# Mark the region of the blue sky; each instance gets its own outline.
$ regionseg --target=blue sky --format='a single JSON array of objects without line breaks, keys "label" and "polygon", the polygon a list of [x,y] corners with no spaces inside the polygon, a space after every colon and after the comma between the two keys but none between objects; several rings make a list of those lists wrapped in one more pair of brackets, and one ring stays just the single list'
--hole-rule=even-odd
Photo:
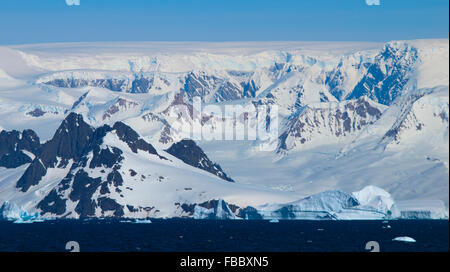
[{"label": "blue sky", "polygon": [[65,0],[0,0],[0,44],[44,43],[50,42],[117,41],[384,41],[406,39],[435,38],[448,38],[449,28],[449,0],[381,0],[380,6],[368,6],[364,0],[182,0],[80,0],[80,6],[67,6]]}]

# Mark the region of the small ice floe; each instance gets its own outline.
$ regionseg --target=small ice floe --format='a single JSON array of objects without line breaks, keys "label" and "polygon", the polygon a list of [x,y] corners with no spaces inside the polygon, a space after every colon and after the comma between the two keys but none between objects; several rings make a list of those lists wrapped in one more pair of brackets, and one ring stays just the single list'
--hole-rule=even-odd
[{"label": "small ice floe", "polygon": [[12,223],[19,224],[24,224],[37,223],[41,223],[46,221],[43,219],[33,219],[31,220],[25,221],[21,220],[17,220]]},{"label": "small ice floe", "polygon": [[391,226],[389,225],[385,225],[387,226],[382,226],[383,229],[391,229]]},{"label": "small ice floe", "polygon": [[279,220],[277,219],[273,219],[268,222],[272,223],[279,223]]},{"label": "small ice floe", "polygon": [[318,229],[316,230],[318,231],[324,231],[324,229],[320,228]]},{"label": "small ice floe", "polygon": [[406,242],[411,243],[416,242],[416,240],[410,237],[404,236],[402,237],[397,237],[393,239],[393,241]]},{"label": "small ice floe", "polygon": [[148,224],[152,223],[150,219],[137,219],[133,222],[135,223],[144,224]]}]

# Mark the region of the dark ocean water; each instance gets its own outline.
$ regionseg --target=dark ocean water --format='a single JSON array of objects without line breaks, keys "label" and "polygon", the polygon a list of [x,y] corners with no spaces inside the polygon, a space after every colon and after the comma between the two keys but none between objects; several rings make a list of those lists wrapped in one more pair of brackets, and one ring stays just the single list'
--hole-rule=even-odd
[{"label": "dark ocean water", "polygon": [[[341,252],[364,252],[367,241],[377,241],[382,252],[440,251],[449,252],[449,220],[404,220],[384,222],[380,221],[281,221],[277,224],[266,221],[219,221],[170,219],[172,220],[152,220],[152,224],[138,224],[115,221],[52,221],[29,224],[15,224],[8,222],[0,222],[0,251],[17,252],[65,252],[66,242],[75,241],[79,244],[81,252],[103,251],[110,252],[212,252]],[[408,236],[415,239],[416,243],[396,242],[391,239],[400,236]]]}]

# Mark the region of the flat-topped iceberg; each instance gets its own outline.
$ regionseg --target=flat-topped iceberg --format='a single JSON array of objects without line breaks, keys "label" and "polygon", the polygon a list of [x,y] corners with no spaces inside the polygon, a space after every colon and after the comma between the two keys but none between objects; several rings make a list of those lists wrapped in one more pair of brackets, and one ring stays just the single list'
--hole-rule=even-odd
[{"label": "flat-topped iceberg", "polygon": [[313,220],[328,219],[340,220],[361,219],[384,219],[388,214],[388,210],[386,207],[390,205],[392,200],[389,194],[382,189],[371,186],[371,188],[364,188],[362,191],[351,194],[337,190],[330,190],[313,195],[290,203],[282,204],[270,204],[256,207],[257,212],[265,219],[309,219]]},{"label": "flat-topped iceberg", "polygon": [[439,200],[416,200],[412,201],[399,201],[393,204],[391,211],[393,218],[406,219],[448,219],[449,217],[448,211],[445,206],[444,202]]}]

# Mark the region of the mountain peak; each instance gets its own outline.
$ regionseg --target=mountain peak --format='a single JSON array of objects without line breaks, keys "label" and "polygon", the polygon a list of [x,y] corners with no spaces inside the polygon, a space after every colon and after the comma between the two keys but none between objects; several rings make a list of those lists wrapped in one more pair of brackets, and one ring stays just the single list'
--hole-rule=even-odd
[{"label": "mountain peak", "polygon": [[135,153],[137,153],[139,149],[140,150],[145,151],[151,154],[158,155],[158,154],[155,148],[140,137],[137,132],[127,125],[121,122],[116,122],[113,127],[113,129],[117,134],[120,139],[121,140],[127,143],[131,150]]},{"label": "mountain peak", "polygon": [[173,144],[170,148],[166,150],[169,154],[173,155],[187,164],[206,171],[212,173],[220,178],[230,182],[234,182],[222,169],[219,165],[211,161],[203,151],[193,140],[188,139],[184,139],[179,142]]},{"label": "mountain peak", "polygon": [[51,140],[47,142],[43,145],[41,154],[35,158],[15,186],[25,192],[32,186],[38,184],[39,182],[47,173],[47,168],[64,168],[68,166],[70,160],[76,160],[81,157],[84,151],[89,145],[94,129],[84,122],[83,117],[80,115],[72,112],[64,119]]}]

